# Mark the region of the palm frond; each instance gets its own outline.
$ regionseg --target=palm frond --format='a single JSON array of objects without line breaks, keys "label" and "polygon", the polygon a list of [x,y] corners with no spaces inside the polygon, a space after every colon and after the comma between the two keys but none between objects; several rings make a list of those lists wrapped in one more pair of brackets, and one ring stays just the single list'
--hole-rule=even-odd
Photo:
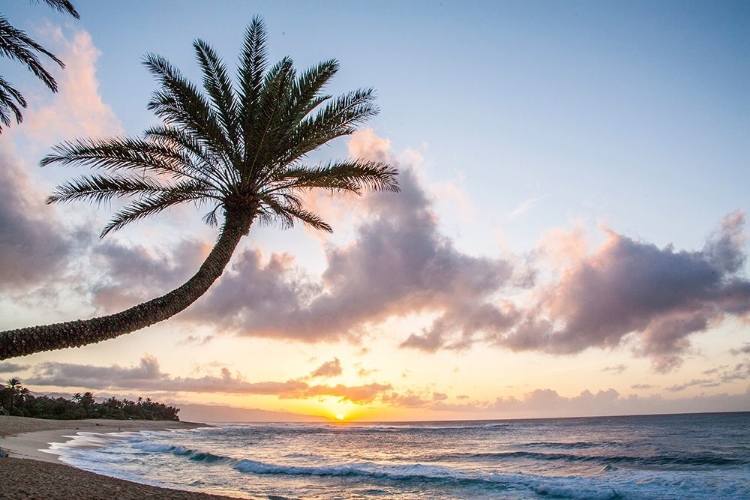
[{"label": "palm frond", "polygon": [[[272,196],[263,197],[264,212],[266,223],[271,223],[275,222],[285,229],[293,227],[295,219],[299,220],[317,230],[322,230],[331,233],[332,229],[330,225],[323,221],[321,217],[314,213],[303,209],[299,200],[294,197],[282,196],[284,197]],[[298,201],[296,202],[289,202],[292,200]]]},{"label": "palm frond", "polygon": [[171,188],[151,178],[138,178],[104,175],[90,175],[77,178],[58,186],[51,196],[46,200],[47,204],[61,202],[63,203],[82,200],[99,204],[110,201],[114,198],[150,195],[156,193],[163,192]]},{"label": "palm frond", "polygon": [[82,139],[62,143],[53,147],[53,152],[44,157],[40,162],[40,166],[46,166],[55,163],[63,165],[86,165],[93,168],[115,172],[120,170],[135,171],[147,171],[154,174],[164,174],[177,178],[190,178],[196,180],[211,180],[189,157],[179,150],[156,142],[130,138],[112,138],[110,139]]},{"label": "palm frond", "polygon": [[291,86],[288,110],[288,119],[295,124],[301,120],[320,104],[332,96],[319,96],[320,92],[325,85],[338,71],[339,66],[338,61],[332,59],[320,63],[302,73]]},{"label": "palm frond", "polygon": [[[12,112],[17,123],[21,123],[23,119],[21,108],[25,108],[27,104],[20,92],[10,85],[10,83],[0,77],[0,122],[9,127],[11,123],[9,111]],[[2,131],[2,127],[0,127],[0,132]]]},{"label": "palm frond", "polygon": [[297,128],[302,120],[306,117],[315,109],[333,96],[327,95],[320,95],[321,91],[328,81],[337,73],[339,66],[337,60],[328,60],[308,69],[292,82],[287,93],[287,100],[281,108],[276,121],[276,129],[272,136],[274,140],[273,147],[269,154],[264,155],[264,162],[269,165],[287,165],[290,152],[296,150],[297,142]]},{"label": "palm frond", "polygon": [[254,120],[254,128],[250,134],[250,141],[246,146],[250,152],[249,157],[253,159],[244,172],[245,176],[257,176],[256,171],[262,171],[268,156],[266,152],[272,146],[275,136],[275,132],[280,119],[283,115],[282,110],[288,101],[289,88],[295,77],[293,63],[290,58],[286,57],[267,72],[262,86],[256,118]]},{"label": "palm frond", "polygon": [[222,206],[221,204],[217,204],[214,208],[203,216],[202,219],[205,223],[211,227],[216,227],[218,224],[217,212]]},{"label": "palm frond", "polygon": [[161,87],[159,91],[154,92],[147,108],[153,111],[169,125],[190,130],[194,136],[203,142],[205,147],[218,156],[230,162],[231,143],[224,134],[217,117],[210,104],[194,85],[182,76],[180,72],[162,57],[150,54],[144,58],[144,64],[157,79]]},{"label": "palm frond", "polygon": [[[225,66],[222,60],[210,46],[201,40],[195,40],[194,46],[199,64],[203,72],[203,84],[212,101],[214,110],[218,113],[225,133],[231,144],[236,146],[240,144],[239,140],[238,119],[232,84]],[[241,155],[235,155],[234,161],[238,161]]]},{"label": "palm frond", "polygon": [[44,68],[34,51],[44,54],[51,59],[61,67],[64,67],[63,62],[32,39],[24,32],[13,27],[4,17],[0,17],[0,54],[11,59],[21,62],[53,92],[57,92],[57,83],[50,73]]},{"label": "palm frond", "polygon": [[267,64],[266,35],[264,23],[260,17],[254,16],[245,34],[239,69],[239,100],[242,104],[239,113],[243,137],[243,143],[246,149],[243,163],[248,164],[250,157],[247,146],[251,141],[251,134],[256,125],[255,120],[258,110],[261,91]]},{"label": "palm frond", "polygon": [[108,224],[105,227],[100,236],[104,237],[110,232],[118,230],[131,223],[156,214],[174,205],[186,202],[198,202],[212,197],[194,189],[187,183],[175,186],[167,190],[147,195],[140,199],[130,204],[115,214]]},{"label": "palm frond", "polygon": [[314,115],[304,118],[296,127],[285,148],[285,156],[279,159],[278,165],[286,165],[294,163],[329,142],[337,138],[349,135],[356,130],[357,126],[378,113],[378,109],[374,104],[375,95],[373,89],[359,89],[330,101]]},{"label": "palm frond", "polygon": [[336,137],[350,134],[363,122],[377,115],[378,109],[374,103],[375,97],[373,89],[367,88],[354,91],[337,97],[330,102],[314,117],[310,121],[312,126],[331,131],[328,133],[337,133]]},{"label": "palm frond", "polygon": [[169,126],[157,126],[148,129],[144,132],[144,136],[147,140],[179,152],[185,163],[184,167],[195,175],[207,179],[211,179],[216,186],[228,189],[237,182],[239,178],[234,168],[224,168],[222,160],[204,146],[204,142],[196,138],[190,131]]},{"label": "palm frond", "polygon": [[69,0],[42,0],[47,4],[54,9],[60,12],[69,14],[75,18],[80,20],[80,16],[73,5]]},{"label": "palm frond", "polygon": [[391,165],[379,162],[356,159],[328,163],[324,165],[311,168],[298,167],[289,169],[283,172],[283,182],[270,190],[283,189],[299,189],[322,188],[334,191],[348,191],[360,194],[363,189],[378,191],[400,192],[397,179],[398,171]]}]

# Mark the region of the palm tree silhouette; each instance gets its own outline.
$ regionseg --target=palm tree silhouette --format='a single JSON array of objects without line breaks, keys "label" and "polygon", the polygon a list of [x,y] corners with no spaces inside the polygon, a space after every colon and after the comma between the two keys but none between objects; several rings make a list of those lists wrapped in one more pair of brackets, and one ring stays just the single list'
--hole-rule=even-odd
[{"label": "palm tree silhouette", "polygon": [[[32,39],[23,31],[13,27],[4,16],[0,16],[0,54],[23,63],[37,77],[53,92],[57,92],[58,88],[55,80],[52,76],[44,67],[36,55],[40,53],[50,58],[62,68],[64,68],[63,62]],[[7,126],[11,126],[11,112],[17,123],[21,123],[23,119],[21,108],[27,108],[27,103],[22,94],[0,75],[0,122]],[[50,6],[59,11],[67,13],[78,20],[80,16],[69,0],[43,0]],[[2,133],[2,126],[0,126],[0,133]]]},{"label": "palm tree silhouette", "polygon": [[386,163],[349,159],[310,166],[305,163],[307,155],[333,139],[351,134],[360,123],[377,113],[372,89],[360,89],[334,98],[321,91],[338,70],[337,60],[327,60],[297,75],[289,57],[267,69],[265,27],[260,18],[255,17],[246,31],[238,73],[238,89],[234,87],[223,62],[209,45],[200,40],[194,42],[206,96],[202,93],[162,57],[148,54],[143,62],[160,84],[148,106],[163,120],[163,124],[146,130],[143,138],[86,139],[58,144],[40,164],[84,164],[105,172],[77,178],[59,186],[47,203],[83,200],[100,204],[116,198],[130,198],[134,200],[114,215],[102,232],[103,236],[130,223],[158,213],[174,205],[187,202],[209,209],[203,220],[213,226],[223,219],[218,240],[197,273],[181,286],[164,295],[115,314],[90,319],[0,332],[0,359],[98,342],[152,325],[182,311],[200,297],[222,273],[238,243],[256,220],[290,227],[298,220],[312,227],[330,232],[332,228],[316,214],[304,209],[299,194],[312,188],[359,193],[364,189],[398,191],[397,170]]}]

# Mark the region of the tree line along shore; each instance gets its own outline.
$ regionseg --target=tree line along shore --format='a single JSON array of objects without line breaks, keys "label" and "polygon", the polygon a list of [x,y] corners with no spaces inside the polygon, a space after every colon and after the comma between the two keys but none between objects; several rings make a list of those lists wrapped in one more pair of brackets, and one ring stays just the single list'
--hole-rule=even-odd
[{"label": "tree line along shore", "polygon": [[141,420],[158,420],[179,421],[178,413],[179,408],[139,397],[136,401],[111,397],[97,402],[92,392],[78,393],[74,394],[70,400],[62,397],[54,398],[47,396],[35,396],[26,388],[22,386],[20,380],[12,377],[0,390],[0,414],[12,416],[65,420],[94,419]]}]

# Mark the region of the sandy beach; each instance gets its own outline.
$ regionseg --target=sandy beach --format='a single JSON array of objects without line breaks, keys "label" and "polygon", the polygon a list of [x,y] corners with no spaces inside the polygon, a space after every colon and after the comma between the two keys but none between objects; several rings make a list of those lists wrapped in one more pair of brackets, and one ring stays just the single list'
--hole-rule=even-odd
[{"label": "sandy beach", "polygon": [[59,462],[57,455],[50,452],[50,443],[65,443],[79,432],[105,433],[145,430],[185,429],[204,426],[196,423],[161,421],[76,420],[61,421],[19,417],[0,416],[0,449],[9,454],[9,458],[0,458],[0,499],[55,499],[66,500],[71,499],[134,500],[146,498],[173,500],[203,500],[229,498],[225,497],[148,486],[99,475],[76,469]]}]

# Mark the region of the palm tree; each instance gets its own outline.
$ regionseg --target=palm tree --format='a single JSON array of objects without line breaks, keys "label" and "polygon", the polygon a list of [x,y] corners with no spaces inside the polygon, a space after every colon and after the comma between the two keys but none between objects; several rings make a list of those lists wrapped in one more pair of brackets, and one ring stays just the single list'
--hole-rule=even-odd
[{"label": "palm tree", "polygon": [[14,412],[15,406],[15,400],[22,390],[21,382],[18,378],[14,377],[7,381],[6,386],[10,393],[10,412],[11,416]]},{"label": "palm tree", "polygon": [[[42,65],[36,53],[40,53],[50,58],[62,68],[64,68],[64,63],[32,39],[23,31],[13,27],[4,16],[0,16],[0,54],[21,62],[53,92],[57,92],[57,83],[50,73]],[[7,126],[11,125],[11,113],[13,114],[17,123],[21,123],[23,119],[21,108],[27,108],[27,103],[22,94],[0,75],[0,122]],[[48,5],[61,12],[67,13],[77,19],[81,18],[69,0],[44,0]],[[2,126],[0,126],[0,133],[2,133]]]},{"label": "palm tree", "polygon": [[255,220],[290,227],[298,220],[314,228],[330,232],[332,228],[317,215],[304,209],[299,194],[317,187],[334,192],[360,192],[364,189],[398,191],[397,170],[388,164],[358,159],[349,159],[314,165],[304,163],[308,155],[333,139],[351,134],[361,122],[377,113],[372,89],[360,89],[334,98],[321,92],[324,86],[338,71],[338,62],[330,59],[297,75],[289,57],[267,68],[265,27],[256,16],[246,31],[235,89],[224,64],[211,47],[199,39],[193,43],[202,72],[205,96],[162,57],[148,54],[143,62],[160,84],[148,105],[164,123],[145,131],[143,138],[82,139],[57,145],[40,164],[84,164],[105,172],[87,175],[58,186],[47,203],[83,200],[100,204],[116,198],[132,198],[130,203],[114,215],[101,236],[185,201],[209,209],[203,220],[212,226],[222,222],[217,242],[196,274],[183,285],[162,296],[115,314],[86,320],[0,332],[0,359],[98,342],[128,333],[164,320],[185,309],[207,291],[223,271],[238,244]]}]

